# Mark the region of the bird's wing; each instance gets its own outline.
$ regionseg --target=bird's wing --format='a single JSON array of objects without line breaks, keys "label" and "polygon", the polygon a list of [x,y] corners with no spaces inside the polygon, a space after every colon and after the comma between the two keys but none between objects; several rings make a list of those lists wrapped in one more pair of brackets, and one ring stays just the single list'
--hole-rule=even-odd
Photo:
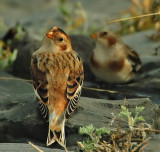
[{"label": "bird's wing", "polygon": [[132,65],[132,69],[134,69],[131,71],[135,72],[139,71],[140,67],[141,69],[141,64],[142,64],[140,59],[136,51],[135,51],[130,48],[129,47],[128,56],[128,60],[130,61]]},{"label": "bird's wing", "polygon": [[33,86],[38,102],[39,108],[41,112],[42,115],[46,121],[48,121],[49,115],[48,107],[45,105],[49,102],[48,99],[49,94],[48,93],[48,82],[46,78],[46,73],[40,70],[37,65],[38,65],[38,61],[37,56],[32,56],[31,63],[31,70],[32,82]]},{"label": "bird's wing", "polygon": [[80,96],[82,88],[83,81],[84,77],[83,68],[83,64],[81,59],[77,53],[75,53],[73,54],[77,57],[75,57],[75,64],[78,65],[74,67],[78,67],[74,70],[76,71],[71,72],[68,78],[67,85],[67,89],[66,94],[67,98],[69,101],[66,111],[65,115],[65,119],[67,120],[72,112],[74,111],[78,103]]}]

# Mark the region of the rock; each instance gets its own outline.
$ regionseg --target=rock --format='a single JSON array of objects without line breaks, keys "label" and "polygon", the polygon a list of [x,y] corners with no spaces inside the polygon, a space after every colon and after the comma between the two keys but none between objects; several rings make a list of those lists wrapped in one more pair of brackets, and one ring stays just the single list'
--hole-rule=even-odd
[{"label": "rock", "polygon": [[[152,35],[152,34],[156,34],[158,32],[154,30],[148,30],[146,31],[138,32],[134,34],[127,35],[123,37],[122,38],[123,41],[132,48],[137,51],[140,56],[140,57],[142,60],[143,65],[149,62],[158,61],[158,56],[154,55],[155,53],[155,49],[159,44],[159,42],[153,41],[148,37]],[[150,59],[153,59],[151,60],[146,60],[149,59],[150,56]]]},{"label": "rock", "polygon": [[145,147],[144,150],[146,152],[159,152],[160,146],[159,142],[160,140],[160,134],[155,135],[157,134],[151,136],[153,137],[149,140],[148,144],[149,145]]},{"label": "rock", "polygon": [[21,41],[14,39],[13,38],[11,47],[14,48],[15,48],[19,51],[18,52],[17,58],[13,65],[12,72],[10,72],[14,75],[25,78],[30,78],[30,66],[31,56],[33,52],[39,48],[40,44],[40,42],[36,40],[34,40],[27,35],[27,36],[24,37]]},{"label": "rock", "polygon": [[[0,138],[0,142],[27,142],[28,140],[35,143],[39,145],[45,145],[46,141],[48,128],[48,124],[43,120],[38,110],[38,106],[35,100],[35,96],[31,84],[27,82],[15,80],[0,80],[0,134],[1,134]],[[121,110],[120,106],[121,106],[124,100],[110,100],[89,98],[85,97],[81,97],[79,104],[77,108],[66,124],[66,134],[67,146],[69,150],[75,150],[76,142],[78,141],[82,141],[83,137],[78,134],[78,130],[80,126],[84,126],[87,125],[92,124],[97,127],[101,127],[106,126],[111,122],[112,117],[111,113],[117,114]],[[144,106],[145,110],[142,113],[147,123],[153,124],[159,124],[160,118],[158,114],[160,112],[159,107],[148,98],[143,98],[139,99],[127,99],[126,105],[132,112],[136,106]],[[4,77],[14,78],[14,77],[1,71],[0,70],[0,75]],[[54,147],[60,148],[59,144],[54,144],[50,147]],[[126,124],[123,124],[123,127],[126,127]],[[158,128],[160,126],[154,125]],[[116,125],[116,120],[114,125]]]},{"label": "rock", "polygon": [[[23,152],[21,151],[26,152],[37,152],[37,150],[30,145],[29,144],[19,143],[0,143],[0,151],[3,152]],[[40,147],[42,146],[36,146],[41,150],[47,152],[66,152],[63,150],[55,149]]]},{"label": "rock", "polygon": [[[113,100],[97,99],[82,97],[81,97],[79,105],[75,113],[71,119],[69,119],[67,126],[72,126],[70,127],[79,126],[77,127],[82,126],[90,124],[92,124],[97,127],[101,127],[109,125],[110,122],[113,116],[112,115],[113,112],[116,116],[121,110],[121,105],[123,104],[123,100]],[[141,114],[143,115],[147,123],[153,124],[154,121],[155,111],[159,111],[159,107],[155,104],[151,102],[149,98],[142,98],[140,99],[127,99],[126,107],[127,107],[133,112],[137,105],[138,106],[143,106],[146,108],[145,109]],[[116,120],[114,125],[118,125],[117,124]],[[149,114],[150,116],[149,118],[148,116]],[[127,127],[125,126],[123,125],[123,127]],[[78,119],[78,124],[77,122]]]}]

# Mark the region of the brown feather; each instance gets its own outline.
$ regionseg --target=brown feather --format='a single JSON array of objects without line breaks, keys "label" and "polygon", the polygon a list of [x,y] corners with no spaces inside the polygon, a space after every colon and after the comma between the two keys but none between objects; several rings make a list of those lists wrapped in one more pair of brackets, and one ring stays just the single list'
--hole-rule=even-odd
[{"label": "brown feather", "polygon": [[49,145],[56,141],[65,148],[65,140],[64,125],[65,121],[68,117],[75,109],[77,105],[81,90],[84,75],[83,72],[83,66],[82,61],[76,52],[72,50],[71,43],[69,38],[64,31],[57,27],[53,27],[46,35],[45,39],[44,37],[42,47],[33,54],[31,62],[31,70],[33,82],[34,89],[37,97],[39,101],[40,109],[43,115],[46,109],[49,111],[45,113],[45,117],[49,112],[49,128],[47,141],[47,145]]},{"label": "brown feather", "polygon": [[122,70],[124,66],[125,59],[117,61],[111,61],[108,63],[107,64],[107,69],[108,67],[111,71],[118,72]]}]

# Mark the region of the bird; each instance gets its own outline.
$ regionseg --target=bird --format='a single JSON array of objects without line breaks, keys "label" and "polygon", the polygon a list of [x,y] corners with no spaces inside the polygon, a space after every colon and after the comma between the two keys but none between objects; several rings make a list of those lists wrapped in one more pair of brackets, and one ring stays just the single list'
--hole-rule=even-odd
[{"label": "bird", "polygon": [[137,72],[141,69],[142,63],[137,52],[125,44],[118,36],[113,33],[109,31],[100,31],[102,32],[97,32],[90,35],[93,40],[95,40],[95,47],[91,53],[89,60],[89,64],[92,72],[98,79],[104,82],[112,84],[121,84],[126,83],[134,79],[135,76]]},{"label": "bird", "polygon": [[47,143],[47,147],[56,141],[67,151],[66,145],[65,134],[65,123],[71,114],[76,108],[79,100],[82,88],[84,76],[83,64],[82,60],[78,54],[78,53],[73,50],[70,39],[66,33],[63,30],[56,26],[54,26],[47,32],[42,41],[42,44],[39,49],[32,54],[31,61],[31,74],[33,87],[36,97],[38,101],[39,108],[44,119],[49,122],[48,135],[46,145]]}]

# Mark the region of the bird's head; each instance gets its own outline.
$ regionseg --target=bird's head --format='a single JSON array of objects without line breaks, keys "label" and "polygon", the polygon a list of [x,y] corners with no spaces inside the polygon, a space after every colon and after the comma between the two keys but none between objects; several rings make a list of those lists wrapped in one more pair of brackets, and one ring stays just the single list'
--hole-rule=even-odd
[{"label": "bird's head", "polygon": [[91,38],[95,40],[96,42],[96,46],[94,50],[93,50],[96,57],[97,55],[99,59],[102,60],[102,59],[105,60],[109,58],[114,58],[118,59],[126,56],[127,55],[126,51],[127,52],[126,46],[123,42],[118,36],[111,32],[103,31],[99,32],[96,33],[92,34],[91,33]]},{"label": "bird's head", "polygon": [[71,51],[72,49],[70,38],[68,36],[63,30],[58,27],[54,26],[56,27],[51,28],[46,34],[46,37],[50,42],[51,47],[53,47],[53,50],[64,51]]},{"label": "bird's head", "polygon": [[101,31],[103,32],[99,32],[91,34],[91,38],[95,40],[97,44],[98,43],[101,45],[108,46],[106,47],[111,47],[115,45],[116,45],[117,41],[118,41],[118,37],[113,34],[113,33],[105,31]]}]

